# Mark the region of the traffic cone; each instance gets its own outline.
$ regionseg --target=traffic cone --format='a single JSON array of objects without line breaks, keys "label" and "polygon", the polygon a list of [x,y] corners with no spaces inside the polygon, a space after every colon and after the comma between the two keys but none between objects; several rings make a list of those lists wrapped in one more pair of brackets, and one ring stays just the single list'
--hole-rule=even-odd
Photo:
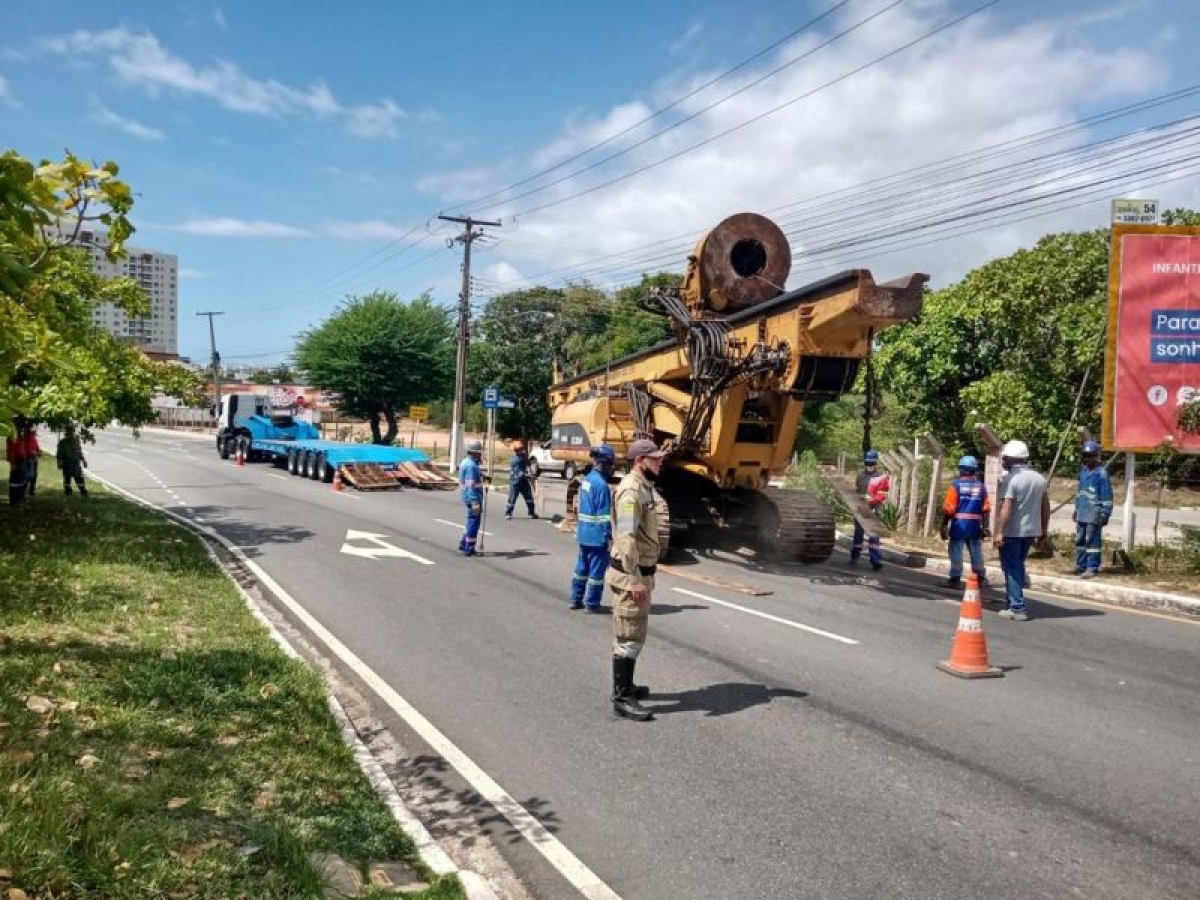
[{"label": "traffic cone", "polygon": [[950,659],[937,664],[937,668],[946,673],[963,678],[1003,677],[1004,672],[1000,669],[989,665],[987,646],[983,628],[978,576],[973,573],[969,576],[960,609],[960,615],[951,650]]},{"label": "traffic cone", "polygon": [[332,490],[335,492],[342,492],[344,488],[340,468],[336,468],[334,474],[332,484]]},{"label": "traffic cone", "polygon": [[236,451],[235,462],[237,466],[245,466],[244,456],[244,452],[242,446],[239,444]]}]

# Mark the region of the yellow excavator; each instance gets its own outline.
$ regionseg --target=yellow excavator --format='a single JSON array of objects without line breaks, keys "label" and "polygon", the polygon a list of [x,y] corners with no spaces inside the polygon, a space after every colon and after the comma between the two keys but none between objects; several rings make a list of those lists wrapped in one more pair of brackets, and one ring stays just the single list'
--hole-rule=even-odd
[{"label": "yellow excavator", "polygon": [[680,288],[652,290],[641,303],[669,317],[675,338],[612,362],[601,369],[557,379],[548,392],[552,416],[552,454],[582,465],[593,447],[607,442],[622,456],[630,441],[649,436],[669,451],[655,489],[660,493],[663,556],[676,545],[750,547],[779,559],[818,562],[829,559],[835,543],[834,513],[815,494],[769,486],[790,464],[804,403],[835,399],[850,389],[879,329],[914,318],[920,312],[926,275],[916,274],[878,285],[867,270],[850,270],[789,292],[783,288],[791,270],[791,251],[786,236],[772,220],[754,213],[739,213],[724,220],[697,242]]}]

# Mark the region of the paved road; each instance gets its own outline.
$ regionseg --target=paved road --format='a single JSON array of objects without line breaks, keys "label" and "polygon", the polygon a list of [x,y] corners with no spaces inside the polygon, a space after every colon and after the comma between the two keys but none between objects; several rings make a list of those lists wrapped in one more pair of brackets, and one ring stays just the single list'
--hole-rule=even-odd
[{"label": "paved road", "polygon": [[[1119,898],[1196,898],[1200,877],[1200,628],[1196,624],[1058,599],[1035,601],[1036,621],[1016,624],[984,613],[992,660],[1008,669],[1005,679],[964,682],[935,671],[955,629],[957,597],[926,574],[887,568],[879,576],[849,568],[841,557],[819,567],[756,568],[737,557],[691,557],[659,580],[650,641],[637,675],[652,686],[658,721],[644,725],[617,720],[607,711],[609,622],[603,617],[568,612],[563,598],[574,549],[569,539],[541,521],[489,519],[486,557],[464,561],[454,552],[461,509],[452,493],[340,494],[260,465],[239,468],[219,462],[208,444],[167,436],[102,433],[91,469],[139,495],[205,521],[242,547],[301,603],[523,805],[618,895],[628,898]],[[525,841],[503,843],[518,872],[538,898],[580,897]],[[340,553],[349,530],[371,533],[430,562]],[[732,582],[772,593],[755,597],[728,587]],[[481,809],[504,841],[503,822]],[[433,761],[422,774],[441,778]]]}]

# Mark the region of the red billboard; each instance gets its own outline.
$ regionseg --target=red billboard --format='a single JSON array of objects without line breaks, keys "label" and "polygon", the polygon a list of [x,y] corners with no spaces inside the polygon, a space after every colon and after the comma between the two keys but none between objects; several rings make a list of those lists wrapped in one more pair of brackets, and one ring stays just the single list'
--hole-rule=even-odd
[{"label": "red billboard", "polygon": [[1200,229],[1162,226],[1113,225],[1103,438],[1106,449],[1149,452],[1169,441],[1178,451],[1200,453],[1200,436],[1181,432],[1177,423],[1178,406],[1200,396]]}]

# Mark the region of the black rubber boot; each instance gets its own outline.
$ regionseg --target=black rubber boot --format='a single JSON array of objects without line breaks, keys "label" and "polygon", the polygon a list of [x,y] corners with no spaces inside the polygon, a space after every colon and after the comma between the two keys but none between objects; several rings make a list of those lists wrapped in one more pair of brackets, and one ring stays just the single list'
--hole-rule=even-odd
[{"label": "black rubber boot", "polygon": [[648,721],[653,719],[653,713],[639,704],[634,692],[633,677],[636,660],[622,657],[613,657],[613,678],[614,682],[613,709],[617,715],[637,721]]}]

